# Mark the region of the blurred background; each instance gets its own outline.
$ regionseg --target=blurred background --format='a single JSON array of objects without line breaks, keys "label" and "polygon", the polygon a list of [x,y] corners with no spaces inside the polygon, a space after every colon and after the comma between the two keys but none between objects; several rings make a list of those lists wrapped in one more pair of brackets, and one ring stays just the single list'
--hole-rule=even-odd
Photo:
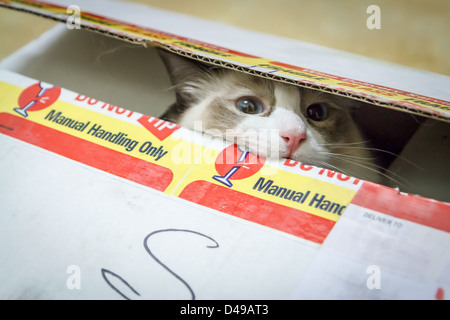
[{"label": "blurred background", "polygon": [[[407,66],[443,74],[450,76],[450,0],[444,0],[321,0],[191,0],[187,1],[177,0],[133,0],[136,2],[252,30],[313,43]],[[57,23],[28,14],[0,8],[0,59],[4,58]],[[381,29],[367,29],[366,22],[371,14],[365,12],[370,5],[378,5],[381,10]]]}]

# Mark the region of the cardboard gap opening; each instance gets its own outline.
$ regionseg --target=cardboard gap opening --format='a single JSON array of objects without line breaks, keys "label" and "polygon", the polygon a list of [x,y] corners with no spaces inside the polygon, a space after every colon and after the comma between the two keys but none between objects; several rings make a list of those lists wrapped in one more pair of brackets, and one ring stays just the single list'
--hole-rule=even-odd
[{"label": "cardboard gap opening", "polygon": [[412,109],[402,105],[375,99],[373,99],[350,92],[316,84],[309,83],[280,76],[249,68],[228,62],[200,55],[177,49],[169,45],[148,41],[147,42],[147,47],[158,47],[181,56],[208,64],[260,77],[300,87],[336,95],[380,107],[407,113],[421,117],[424,117],[438,120],[448,122],[450,123],[450,119],[444,116],[428,112],[424,110],[416,109]]}]

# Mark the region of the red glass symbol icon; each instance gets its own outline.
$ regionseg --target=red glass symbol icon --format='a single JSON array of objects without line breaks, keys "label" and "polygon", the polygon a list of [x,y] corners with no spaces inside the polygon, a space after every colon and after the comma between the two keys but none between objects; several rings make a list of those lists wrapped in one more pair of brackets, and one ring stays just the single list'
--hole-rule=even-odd
[{"label": "red glass symbol icon", "polygon": [[27,118],[29,111],[36,111],[41,110],[49,106],[55,102],[59,97],[61,92],[60,88],[44,82],[39,82],[25,89],[20,95],[18,100],[19,108],[14,108],[14,111]]}]

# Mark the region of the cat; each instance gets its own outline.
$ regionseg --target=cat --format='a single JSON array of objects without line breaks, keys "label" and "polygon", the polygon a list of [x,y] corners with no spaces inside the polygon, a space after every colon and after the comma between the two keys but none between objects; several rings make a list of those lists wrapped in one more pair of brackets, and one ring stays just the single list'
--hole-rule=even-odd
[{"label": "cat", "polygon": [[[299,87],[233,70],[211,66],[159,49],[159,54],[167,68],[175,89],[176,101],[160,118],[196,130],[196,122],[201,121],[201,129],[204,131],[213,129],[221,133],[225,139],[236,144],[246,150],[264,157],[275,158],[286,158],[340,172],[344,174],[381,184],[386,175],[376,147],[371,146],[364,133],[355,123],[355,113],[366,105],[361,102],[323,92]],[[393,153],[385,152],[388,156]]]}]

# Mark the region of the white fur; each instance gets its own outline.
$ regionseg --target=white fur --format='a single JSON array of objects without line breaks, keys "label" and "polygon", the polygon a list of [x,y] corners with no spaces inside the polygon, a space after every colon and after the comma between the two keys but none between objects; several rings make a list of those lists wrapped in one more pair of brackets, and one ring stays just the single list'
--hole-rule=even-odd
[{"label": "white fur", "polygon": [[[330,131],[327,137],[307,121],[304,113],[306,107],[300,108],[304,100],[299,88],[276,82],[270,83],[259,83],[262,87],[252,88],[257,82],[251,80],[249,75],[231,71],[226,71],[218,73],[210,73],[202,71],[183,83],[178,84],[178,93],[187,94],[191,101],[185,111],[177,118],[176,123],[195,130],[200,127],[193,125],[202,120],[201,131],[210,131],[214,129],[222,133],[225,139],[235,143],[254,153],[267,157],[278,158],[290,158],[306,164],[310,164],[328,168],[376,182],[379,176],[377,170],[366,170],[370,166],[374,165],[367,159],[371,155],[363,148],[353,150],[339,158],[339,153],[343,148],[335,148],[327,142],[334,133],[332,123],[327,127]],[[265,112],[261,114],[245,114],[238,109],[235,103],[238,99],[249,96],[258,97],[265,106]],[[350,118],[337,104],[335,113],[340,113],[342,119],[348,119],[348,134],[340,141],[342,145],[361,142],[364,140]],[[302,137],[297,150],[292,145],[290,150],[285,140],[286,136]],[[315,98],[309,96],[306,103],[313,103]],[[275,100],[275,105],[269,105]],[[321,127],[322,132],[326,129]]]}]

